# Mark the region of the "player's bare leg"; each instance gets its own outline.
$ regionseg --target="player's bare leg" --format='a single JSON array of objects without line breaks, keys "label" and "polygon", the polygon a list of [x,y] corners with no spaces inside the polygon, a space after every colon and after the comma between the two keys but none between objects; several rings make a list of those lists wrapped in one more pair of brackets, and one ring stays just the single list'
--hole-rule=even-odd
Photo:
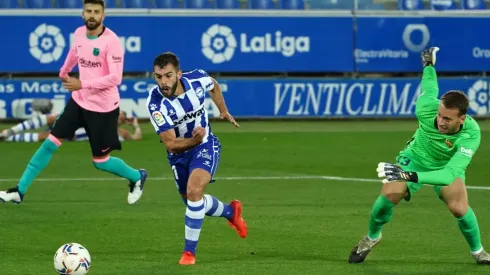
[{"label": "player's bare leg", "polygon": [[440,190],[440,197],[446,204],[449,210],[457,219],[459,227],[469,246],[471,254],[478,264],[490,264],[490,254],[485,251],[481,243],[479,226],[475,215],[468,203],[468,195],[464,183],[461,179],[457,178],[451,185],[442,187]]},{"label": "player's bare leg", "polygon": [[371,213],[369,224],[369,230],[368,235],[361,239],[357,245],[352,250],[348,260],[349,263],[362,263],[370,252],[380,241],[382,237],[381,231],[384,225],[391,220],[393,212],[393,207],[401,201],[405,197],[408,195],[408,189],[405,182],[391,182],[393,183],[384,184],[381,191],[381,195],[377,199],[374,204]]},{"label": "player's bare leg", "polygon": [[205,204],[203,199],[205,190],[211,179],[211,176],[209,172],[200,168],[193,169],[187,183],[187,207],[185,215],[185,244],[184,251],[178,264],[185,265],[191,265],[195,264],[195,260],[196,248],[205,215]]}]

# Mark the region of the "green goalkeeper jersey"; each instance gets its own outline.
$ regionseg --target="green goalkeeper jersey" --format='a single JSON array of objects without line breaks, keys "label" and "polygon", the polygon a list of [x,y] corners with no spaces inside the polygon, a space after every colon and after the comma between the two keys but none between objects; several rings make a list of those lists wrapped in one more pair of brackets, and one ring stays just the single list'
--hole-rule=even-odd
[{"label": "green goalkeeper jersey", "polygon": [[464,178],[465,171],[480,144],[481,135],[478,123],[472,117],[467,116],[461,130],[455,134],[443,134],[439,132],[437,128],[436,119],[440,102],[438,95],[439,90],[435,68],[431,66],[426,66],[423,71],[423,75],[421,83],[421,94],[417,100],[415,113],[419,123],[419,126],[414,135],[403,151],[408,153],[412,156],[412,160],[421,167],[427,168],[423,171],[413,171],[418,173],[418,183],[422,184],[441,185],[449,185],[458,177]]}]

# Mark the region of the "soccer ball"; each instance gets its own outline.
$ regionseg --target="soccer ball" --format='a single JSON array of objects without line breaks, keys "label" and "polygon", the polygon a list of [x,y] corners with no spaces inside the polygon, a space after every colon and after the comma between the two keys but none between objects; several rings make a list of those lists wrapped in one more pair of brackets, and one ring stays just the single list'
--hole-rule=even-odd
[{"label": "soccer ball", "polygon": [[54,257],[54,266],[57,272],[61,275],[84,275],[88,273],[91,266],[91,258],[89,253],[87,249],[83,246],[77,243],[67,243],[60,247],[57,251]]}]

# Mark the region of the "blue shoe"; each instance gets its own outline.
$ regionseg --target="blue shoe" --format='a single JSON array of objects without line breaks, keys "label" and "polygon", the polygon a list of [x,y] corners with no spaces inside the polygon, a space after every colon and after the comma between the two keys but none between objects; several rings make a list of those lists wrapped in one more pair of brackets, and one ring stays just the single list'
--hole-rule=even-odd
[{"label": "blue shoe", "polygon": [[146,171],[147,170],[141,169],[139,171],[141,175],[141,179],[136,182],[130,182],[129,185],[128,203],[130,204],[134,204],[135,203],[139,200],[143,193],[144,185],[146,181],[148,175]]}]

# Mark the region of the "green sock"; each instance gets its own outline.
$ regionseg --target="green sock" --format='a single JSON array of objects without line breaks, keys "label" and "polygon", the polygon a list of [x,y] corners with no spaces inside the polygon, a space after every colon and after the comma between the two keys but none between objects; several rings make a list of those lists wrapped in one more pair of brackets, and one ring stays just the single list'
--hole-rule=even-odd
[{"label": "green sock", "polygon": [[106,171],[129,180],[132,182],[136,182],[141,179],[141,173],[137,170],[129,166],[122,160],[118,158],[114,157],[110,157],[107,161],[103,162],[94,162],[94,166],[99,170]]},{"label": "green sock", "polygon": [[380,195],[374,203],[373,206],[369,222],[369,228],[368,237],[373,240],[378,239],[381,233],[383,225],[390,221],[392,217],[394,204],[383,195]]},{"label": "green sock", "polygon": [[48,139],[46,139],[39,148],[31,159],[26,168],[20,180],[18,185],[18,189],[21,194],[25,194],[27,190],[31,185],[33,181],[38,175],[49,163],[53,154],[59,147],[55,143]]},{"label": "green sock", "polygon": [[479,251],[482,247],[480,236],[480,232],[478,223],[475,214],[470,206],[467,212],[463,217],[457,218],[459,227],[467,242],[470,248],[471,252]]}]

